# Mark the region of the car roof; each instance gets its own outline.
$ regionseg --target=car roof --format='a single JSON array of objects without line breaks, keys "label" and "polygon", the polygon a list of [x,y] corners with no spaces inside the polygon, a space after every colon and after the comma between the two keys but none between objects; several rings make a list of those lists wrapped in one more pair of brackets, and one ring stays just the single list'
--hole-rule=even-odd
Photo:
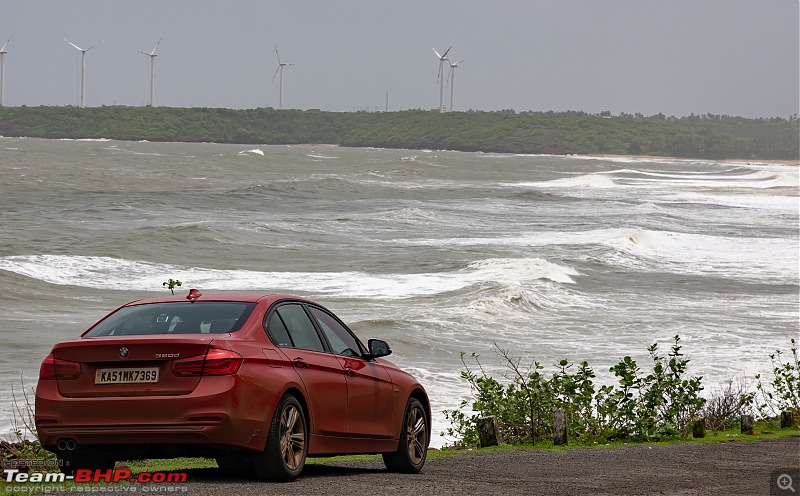
[{"label": "car roof", "polygon": [[[312,302],[305,298],[291,295],[266,293],[247,291],[216,291],[202,292],[201,290],[201,295],[195,300],[199,302],[210,301],[237,302],[250,302],[254,303],[264,301],[271,305],[275,301],[287,299]],[[179,294],[136,300],[129,303],[124,306],[155,303],[184,302],[188,300],[187,294],[182,291]]]}]

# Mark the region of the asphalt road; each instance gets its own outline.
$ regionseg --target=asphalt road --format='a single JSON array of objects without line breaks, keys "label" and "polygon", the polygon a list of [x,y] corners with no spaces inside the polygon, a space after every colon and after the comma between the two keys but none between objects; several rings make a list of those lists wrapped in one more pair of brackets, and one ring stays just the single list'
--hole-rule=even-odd
[{"label": "asphalt road", "polygon": [[[461,454],[427,462],[422,472],[415,475],[389,474],[380,462],[344,462],[321,465],[308,465],[300,478],[292,483],[267,483],[225,477],[218,469],[202,469],[189,471],[189,483],[179,488],[179,493],[195,496],[232,494],[241,495],[417,495],[424,496],[457,494],[470,495],[648,495],[655,494],[678,495],[767,495],[772,494],[800,495],[800,436],[774,440],[705,444],[678,443],[667,446],[634,446],[609,449],[577,449],[558,452],[519,450]],[[776,487],[777,469],[788,469],[793,478],[794,494],[787,488],[782,492]],[[165,494],[166,487],[160,487],[160,494]]]}]

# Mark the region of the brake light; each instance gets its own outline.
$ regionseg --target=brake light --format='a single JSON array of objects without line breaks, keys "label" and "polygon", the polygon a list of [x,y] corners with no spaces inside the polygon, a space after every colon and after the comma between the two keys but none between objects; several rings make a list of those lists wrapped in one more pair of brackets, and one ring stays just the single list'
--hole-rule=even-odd
[{"label": "brake light", "polygon": [[220,349],[210,349],[206,355],[193,357],[174,361],[172,365],[172,370],[175,375],[180,376],[222,375],[231,375],[237,373],[243,361],[243,357],[233,351]]},{"label": "brake light", "polygon": [[39,380],[73,380],[78,378],[81,373],[81,367],[79,363],[56,359],[53,354],[49,354],[43,361],[40,367]]}]

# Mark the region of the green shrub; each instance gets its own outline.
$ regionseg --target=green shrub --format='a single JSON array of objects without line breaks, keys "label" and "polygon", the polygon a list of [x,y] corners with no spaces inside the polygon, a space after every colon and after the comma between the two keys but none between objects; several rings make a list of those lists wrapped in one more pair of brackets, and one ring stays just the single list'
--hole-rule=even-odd
[{"label": "green shrub", "polygon": [[470,405],[474,415],[467,415],[461,410],[448,410],[444,412],[451,425],[443,434],[456,438],[459,445],[472,446],[478,445],[476,422],[479,417],[496,416],[504,441],[512,444],[535,443],[552,435],[552,411],[561,407],[565,411],[571,436],[582,441],[627,438],[646,440],[686,435],[690,432],[692,422],[706,402],[699,394],[702,390],[701,377],[687,376],[688,359],[682,355],[679,335],[675,337],[670,353],[666,357],[659,355],[657,343],[648,348],[653,363],[652,372],[645,374],[629,355],[610,368],[617,380],[617,386],[603,385],[596,387],[593,380],[597,376],[585,361],[581,362],[574,373],[569,370],[575,366],[567,360],[559,361],[553,374],[547,378],[540,363],[534,362],[523,370],[520,357],[511,357],[506,351],[496,347],[496,351],[504,360],[510,372],[508,382],[504,384],[486,374],[479,361],[479,354],[471,354],[480,372],[473,371],[467,364],[462,353],[461,358],[464,368],[460,376],[470,383],[472,398],[461,403],[462,409]]},{"label": "green shrub", "polygon": [[790,357],[787,362],[783,362],[781,350],[776,350],[770,357],[773,375],[772,381],[765,386],[762,382],[760,374],[756,376],[757,383],[756,387],[761,396],[761,401],[757,408],[761,415],[767,417],[773,417],[786,410],[793,410],[796,415],[800,414],[800,362],[798,358],[798,349],[796,339],[791,339]]},{"label": "green shrub", "polygon": [[[742,414],[752,414],[755,408],[761,417],[775,417],[780,411],[791,410],[800,417],[800,366],[797,343],[792,339],[789,360],[784,362],[780,349],[770,355],[773,379],[765,385],[757,375],[756,391],[751,391],[746,383],[729,381],[726,386],[712,393],[708,400],[701,396],[703,390],[702,377],[691,376],[688,372],[689,360],[683,355],[679,336],[675,336],[669,354],[660,355],[657,342],[648,348],[653,369],[645,371],[628,355],[609,369],[616,379],[616,385],[594,385],[595,373],[584,360],[573,373],[574,365],[567,360],[560,360],[550,378],[546,376],[542,365],[535,361],[526,367],[521,367],[521,358],[512,356],[495,345],[496,351],[503,359],[508,370],[505,383],[486,375],[477,354],[470,355],[479,368],[477,373],[467,365],[464,352],[460,356],[465,369],[460,374],[470,385],[472,398],[462,402],[460,408],[443,412],[451,425],[442,435],[454,437],[458,446],[477,446],[479,442],[476,425],[480,417],[496,416],[503,440],[510,444],[534,444],[552,436],[552,412],[560,407],[566,413],[570,437],[579,441],[603,441],[615,439],[628,439],[646,441],[689,435],[694,421],[702,416],[711,430],[722,431],[737,424]],[[470,415],[463,411],[468,405],[474,413]],[[757,393],[761,399],[756,406]]]}]

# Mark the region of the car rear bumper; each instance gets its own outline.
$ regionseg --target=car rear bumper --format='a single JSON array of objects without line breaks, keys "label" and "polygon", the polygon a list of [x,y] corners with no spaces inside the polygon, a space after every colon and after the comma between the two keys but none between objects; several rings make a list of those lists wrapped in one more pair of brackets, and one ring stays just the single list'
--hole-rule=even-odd
[{"label": "car rear bumper", "polygon": [[49,380],[39,382],[36,393],[36,426],[43,448],[57,452],[59,440],[72,440],[78,448],[91,445],[150,444],[175,444],[202,445],[207,447],[261,450],[265,445],[270,417],[267,412],[273,412],[279,396],[233,375],[217,377],[204,377],[193,392],[187,395],[165,396],[95,397],[72,398],[63,396],[58,390],[57,381]]}]

